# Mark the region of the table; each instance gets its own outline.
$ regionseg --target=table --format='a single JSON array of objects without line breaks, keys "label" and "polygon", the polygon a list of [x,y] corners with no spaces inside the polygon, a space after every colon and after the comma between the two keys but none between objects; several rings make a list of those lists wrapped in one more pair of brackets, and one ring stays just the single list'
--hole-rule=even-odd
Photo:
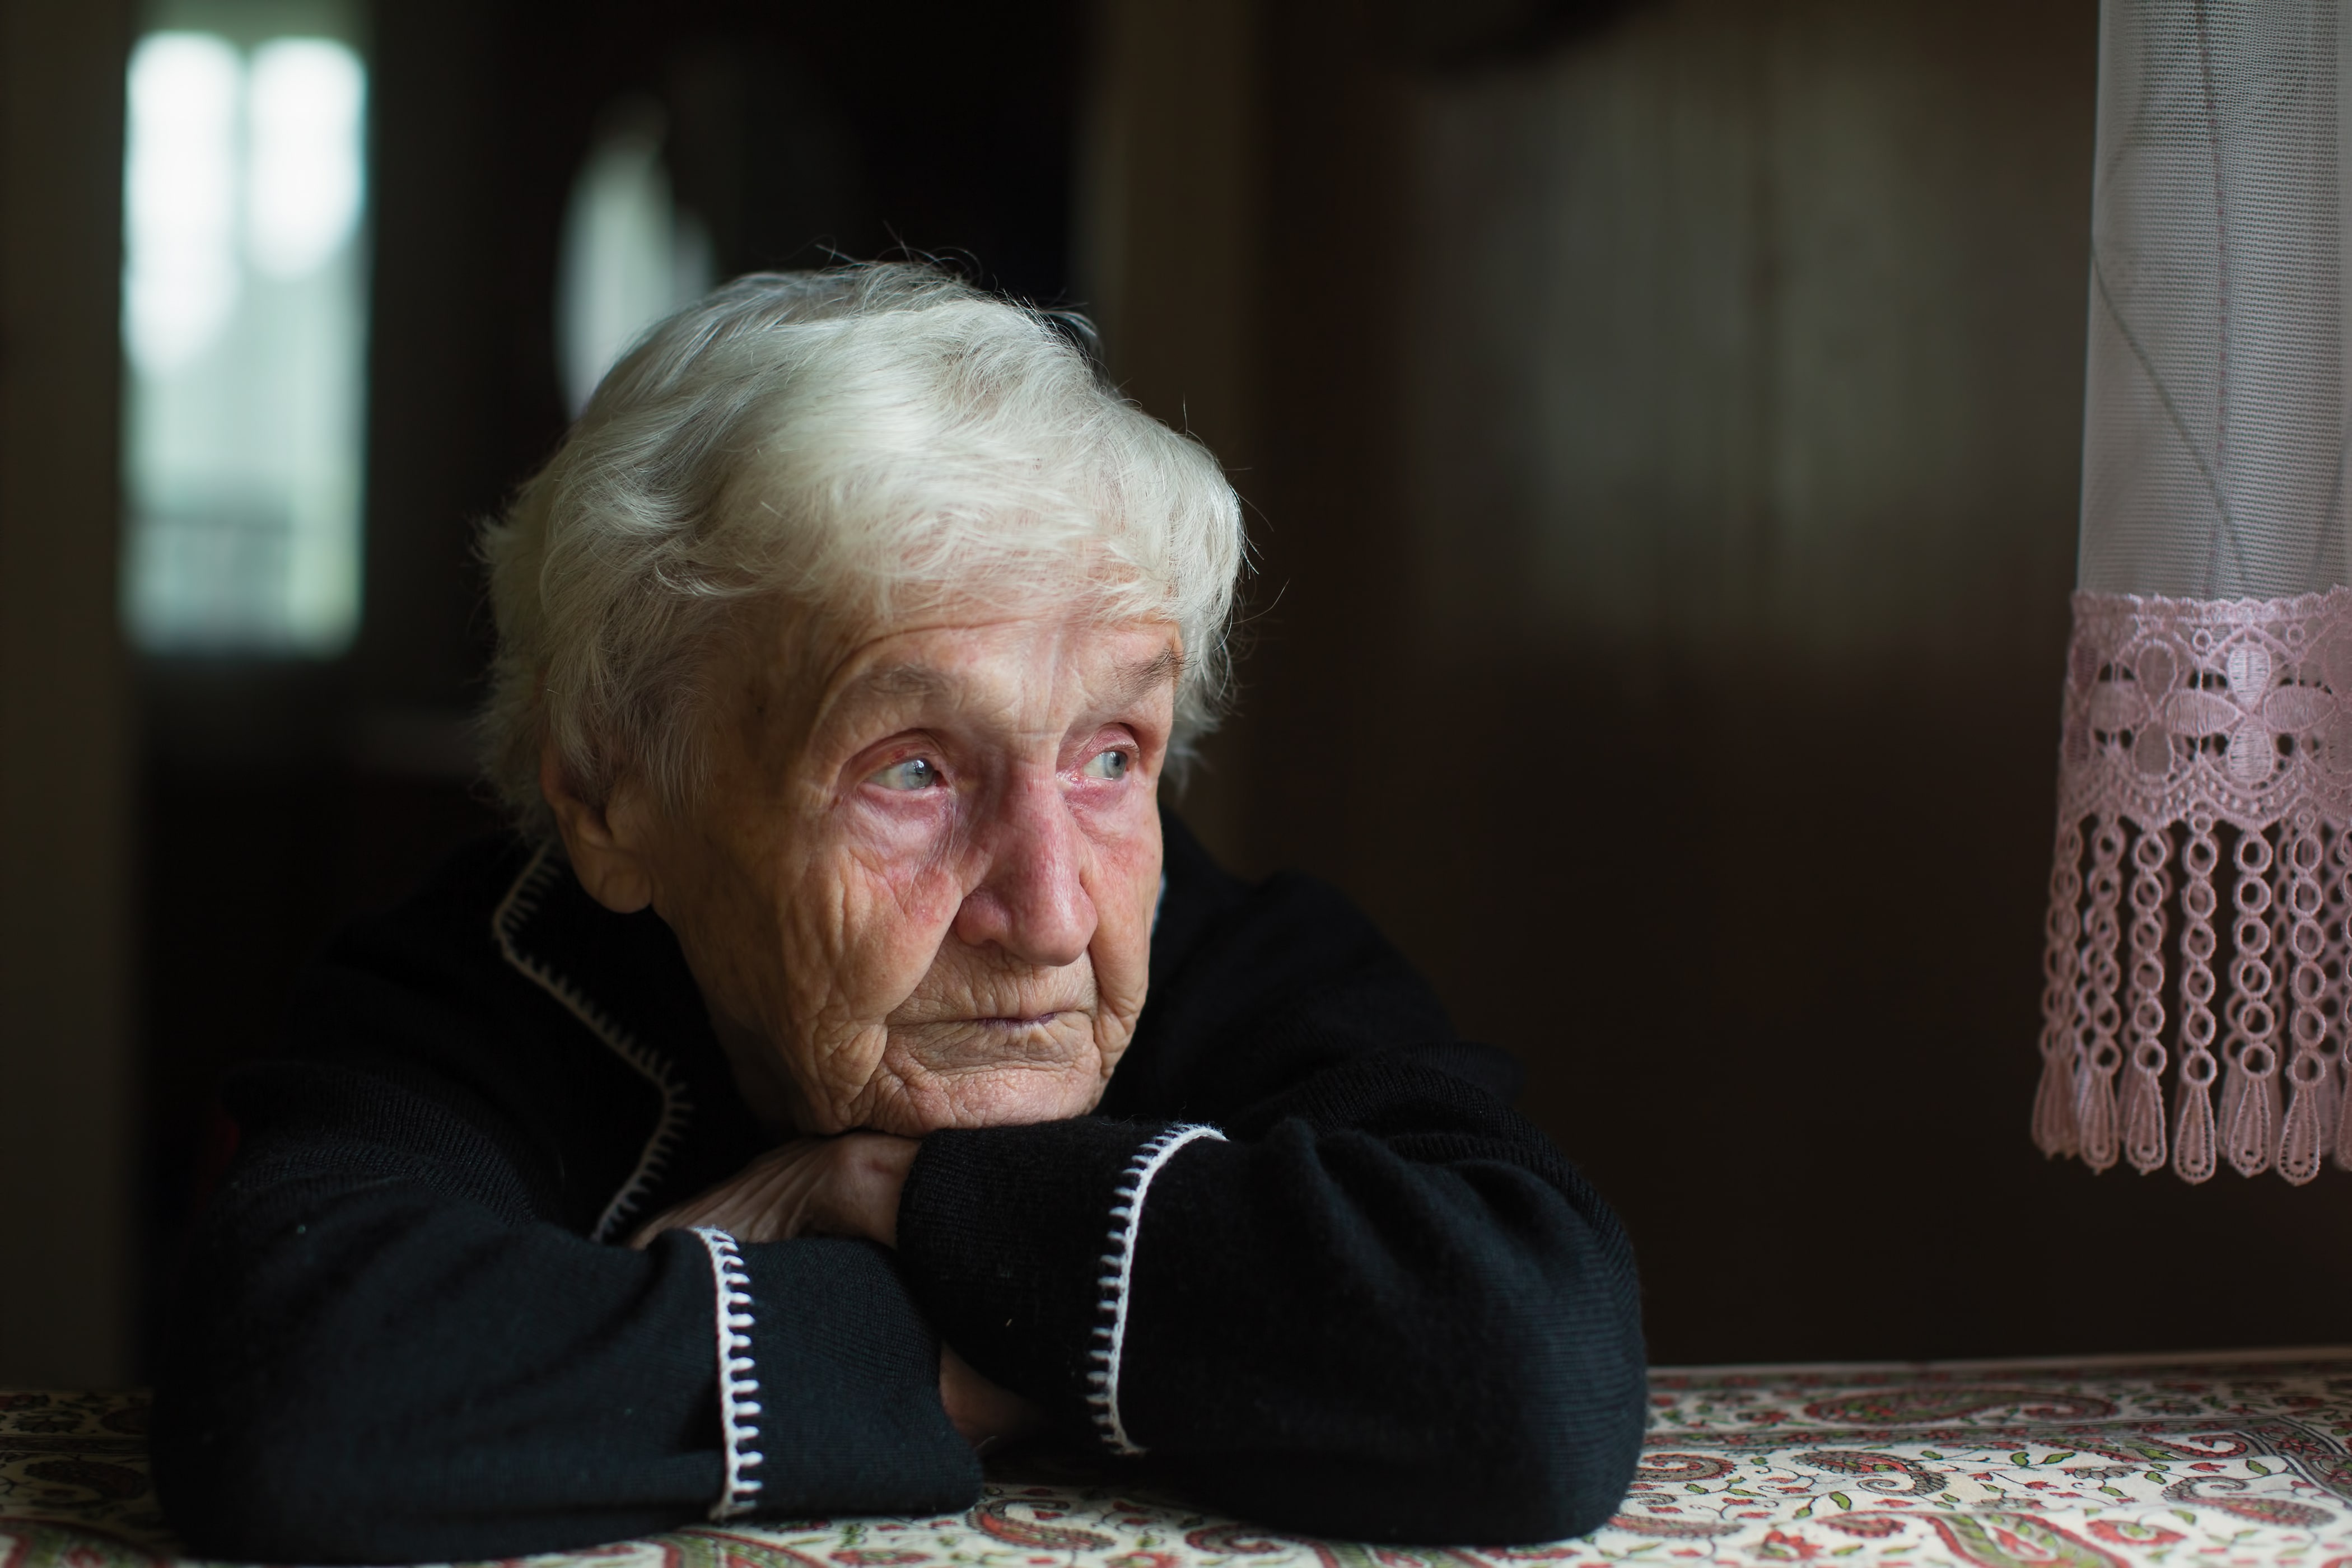
[{"label": "table", "polygon": [[[1581,1540],[1519,1548],[1393,1548],[1314,1540],[1252,1526],[1107,1484],[993,1471],[982,1503],[960,1516],[698,1528],[585,1552],[525,1560],[535,1568],[1590,1568],[1627,1563],[1665,1568],[1816,1563],[1822,1568],[2202,1568],[2277,1563],[2301,1568],[2352,1568],[2352,1348],[2150,1361],[1672,1369],[1654,1371],[1648,1452],[1633,1490],[1611,1525]],[[146,1481],[143,1398],[135,1393],[0,1393],[0,1568],[161,1568],[176,1556]]]}]

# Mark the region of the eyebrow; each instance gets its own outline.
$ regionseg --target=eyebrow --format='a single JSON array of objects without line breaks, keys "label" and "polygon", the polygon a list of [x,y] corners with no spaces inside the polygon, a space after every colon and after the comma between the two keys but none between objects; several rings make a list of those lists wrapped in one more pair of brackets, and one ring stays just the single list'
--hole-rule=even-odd
[{"label": "eyebrow", "polygon": [[900,663],[877,667],[856,677],[842,693],[843,698],[868,695],[902,699],[942,699],[952,695],[955,684],[949,677],[930,666],[916,663]]},{"label": "eyebrow", "polygon": [[[868,695],[908,700],[951,700],[959,688],[953,678],[927,664],[908,662],[880,666],[859,674],[840,694],[844,700]],[[1187,660],[1180,650],[1165,649],[1151,658],[1119,670],[1104,706],[1113,709],[1123,708],[1160,685],[1180,681]]]},{"label": "eyebrow", "polygon": [[1123,707],[1162,684],[1180,682],[1186,660],[1181,650],[1166,648],[1148,661],[1129,667],[1122,672],[1113,691],[1112,708]]}]

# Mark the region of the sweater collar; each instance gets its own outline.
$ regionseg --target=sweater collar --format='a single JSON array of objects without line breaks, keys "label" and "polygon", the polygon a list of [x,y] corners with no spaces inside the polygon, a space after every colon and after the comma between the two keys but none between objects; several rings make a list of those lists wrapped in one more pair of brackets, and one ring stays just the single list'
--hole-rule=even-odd
[{"label": "sweater collar", "polygon": [[649,1087],[656,1101],[653,1119],[633,1170],[590,1229],[594,1241],[618,1240],[631,1221],[644,1217],[653,1197],[677,1174],[688,1138],[747,1118],[712,1035],[702,999],[668,927],[650,911],[617,916],[590,899],[556,847],[544,843],[524,863],[491,914],[491,934],[504,963],[562,1006],[602,1045]]}]

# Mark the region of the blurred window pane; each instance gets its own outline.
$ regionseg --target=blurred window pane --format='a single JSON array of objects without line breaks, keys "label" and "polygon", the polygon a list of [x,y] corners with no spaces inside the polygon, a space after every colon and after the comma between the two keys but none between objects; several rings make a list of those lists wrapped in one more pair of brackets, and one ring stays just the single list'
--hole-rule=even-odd
[{"label": "blurred window pane", "polygon": [[649,100],[630,97],[614,104],[604,116],[573,184],[567,209],[557,293],[560,366],[572,413],[582,412],[604,374],[645,329],[708,291],[713,283],[712,247],[706,229],[696,215],[676,204],[663,155],[664,121],[659,108]]},{"label": "blurred window pane", "polygon": [[135,47],[129,67],[125,175],[126,496],[125,616],[134,642],[148,652],[331,656],[349,645],[358,620],[365,341],[366,79],[352,5],[331,0],[213,0],[168,7]]}]

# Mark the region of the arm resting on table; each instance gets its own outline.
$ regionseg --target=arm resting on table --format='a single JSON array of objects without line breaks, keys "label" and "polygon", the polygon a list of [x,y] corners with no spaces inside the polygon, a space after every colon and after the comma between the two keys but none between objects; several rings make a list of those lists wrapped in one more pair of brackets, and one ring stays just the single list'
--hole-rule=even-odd
[{"label": "arm resting on table", "polygon": [[176,1327],[158,1393],[153,1457],[159,1494],[194,1552],[247,1561],[401,1562],[496,1557],[609,1541],[701,1521],[731,1500],[750,1511],[929,1511],[965,1505],[978,1490],[978,1467],[939,1404],[939,1347],[882,1247],[840,1239],[740,1247],[749,1348],[757,1411],[731,1472],[719,1386],[722,1301],[711,1247],[693,1233],[671,1233],[643,1252],[593,1244],[535,1214],[530,1161],[451,1100],[331,1066],[271,1068],[267,1106],[200,1229],[174,1301]]},{"label": "arm resting on table", "polygon": [[[1161,1456],[1213,1505],[1291,1529],[1381,1540],[1467,1542],[1551,1540],[1595,1529],[1623,1496],[1640,1447],[1645,1381],[1633,1260],[1613,1218],[1533,1129],[1481,1089],[1400,1053],[1328,1069],[1212,1137],[1172,1144],[1165,1127],[1084,1122],[934,1134],[917,1161],[898,1221],[910,1281],[943,1334],[989,1376],[1095,1427],[1107,1448]],[[1139,1198],[1133,1178],[1165,1152]]]}]

